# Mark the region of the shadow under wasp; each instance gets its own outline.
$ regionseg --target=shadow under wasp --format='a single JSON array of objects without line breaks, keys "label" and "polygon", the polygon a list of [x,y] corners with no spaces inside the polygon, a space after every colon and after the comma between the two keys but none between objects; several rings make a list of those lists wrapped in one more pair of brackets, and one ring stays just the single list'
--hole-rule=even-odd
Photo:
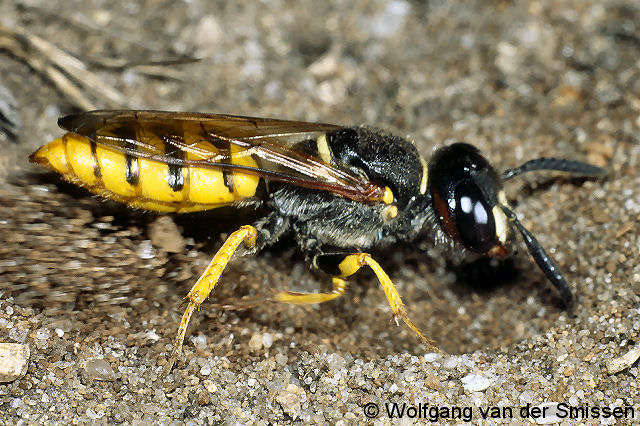
[{"label": "shadow under wasp", "polygon": [[521,236],[531,256],[568,306],[572,303],[572,293],[557,265],[513,212],[503,190],[503,182],[521,174],[537,170],[554,170],[595,177],[605,175],[605,169],[581,162],[554,158],[539,158],[499,174],[475,147],[462,142],[439,148],[427,162],[409,141],[378,129],[215,114],[117,110],[80,113],[59,118],[58,125],[69,132],[32,153],[30,160],[55,170],[68,180],[104,197],[138,208],[152,211],[182,213],[207,210],[229,205],[265,208],[269,213],[251,225],[244,225],[230,235],[187,295],[188,304],[179,326],[172,356],[165,371],[170,371],[180,354],[190,318],[215,287],[234,252],[242,245],[250,252],[257,252],[290,232],[312,266],[332,275],[333,291],[322,293],[277,292],[271,300],[296,304],[312,304],[330,301],[346,293],[347,279],[365,265],[373,270],[385,294],[395,320],[417,335],[428,348],[438,349],[410,319],[392,280],[369,252],[399,243],[417,241],[429,234],[460,249],[492,257],[508,256],[515,228]]}]

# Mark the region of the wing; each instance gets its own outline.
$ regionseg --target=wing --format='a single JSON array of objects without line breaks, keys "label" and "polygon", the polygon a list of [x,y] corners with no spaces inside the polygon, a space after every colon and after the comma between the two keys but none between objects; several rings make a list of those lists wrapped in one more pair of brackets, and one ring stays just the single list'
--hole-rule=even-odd
[{"label": "wing", "polygon": [[96,143],[132,157],[143,158],[179,167],[194,167],[236,170],[261,176],[269,180],[286,182],[298,186],[329,191],[360,202],[374,202],[384,199],[384,189],[349,169],[335,164],[329,164],[317,156],[295,150],[295,145],[303,141],[316,140],[325,134],[343,128],[335,125],[216,114],[119,110],[99,110],[61,117],[58,122],[60,127],[88,138]]}]

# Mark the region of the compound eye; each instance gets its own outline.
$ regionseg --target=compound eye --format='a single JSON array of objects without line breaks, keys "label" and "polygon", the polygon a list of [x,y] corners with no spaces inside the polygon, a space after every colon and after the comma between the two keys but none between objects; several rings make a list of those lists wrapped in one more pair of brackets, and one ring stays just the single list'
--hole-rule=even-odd
[{"label": "compound eye", "polygon": [[486,253],[500,242],[497,241],[495,221],[491,209],[484,199],[481,192],[477,186],[470,182],[461,182],[455,189],[450,200],[449,211],[455,224],[459,238],[463,245],[467,248],[475,252]]}]

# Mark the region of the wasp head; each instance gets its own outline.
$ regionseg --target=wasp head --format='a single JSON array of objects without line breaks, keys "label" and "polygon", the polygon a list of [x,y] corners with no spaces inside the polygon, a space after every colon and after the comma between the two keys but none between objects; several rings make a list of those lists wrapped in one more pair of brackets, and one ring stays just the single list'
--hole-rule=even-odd
[{"label": "wasp head", "polygon": [[476,148],[466,143],[458,143],[438,149],[432,157],[428,169],[428,182],[434,211],[439,224],[447,235],[470,251],[491,256],[502,257],[507,255],[511,229],[509,222],[501,206],[507,203],[502,187],[502,179],[495,170]]}]

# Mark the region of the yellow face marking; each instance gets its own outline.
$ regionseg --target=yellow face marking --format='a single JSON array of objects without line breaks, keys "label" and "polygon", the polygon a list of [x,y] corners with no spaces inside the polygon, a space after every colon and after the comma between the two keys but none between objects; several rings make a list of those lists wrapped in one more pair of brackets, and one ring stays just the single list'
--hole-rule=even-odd
[{"label": "yellow face marking", "polygon": [[496,235],[498,239],[503,245],[506,244],[509,234],[509,230],[510,230],[507,217],[500,207],[496,205],[493,207],[492,212],[494,218],[496,229]]},{"label": "yellow face marking", "polygon": [[420,156],[420,160],[422,167],[422,176],[420,186],[420,192],[421,194],[425,194],[427,189],[428,177],[428,167],[426,161],[421,157]]},{"label": "yellow face marking", "polygon": [[332,155],[327,141],[326,134],[322,134],[317,140],[317,150],[323,162],[327,164],[332,164]]},{"label": "yellow face marking", "polygon": [[394,218],[398,215],[398,208],[394,205],[390,205],[386,207],[385,207],[382,212],[383,220],[388,221]]},{"label": "yellow face marking", "polygon": [[389,187],[385,187],[384,192],[382,199],[382,201],[386,204],[392,204],[394,200],[394,196],[393,193]]}]

